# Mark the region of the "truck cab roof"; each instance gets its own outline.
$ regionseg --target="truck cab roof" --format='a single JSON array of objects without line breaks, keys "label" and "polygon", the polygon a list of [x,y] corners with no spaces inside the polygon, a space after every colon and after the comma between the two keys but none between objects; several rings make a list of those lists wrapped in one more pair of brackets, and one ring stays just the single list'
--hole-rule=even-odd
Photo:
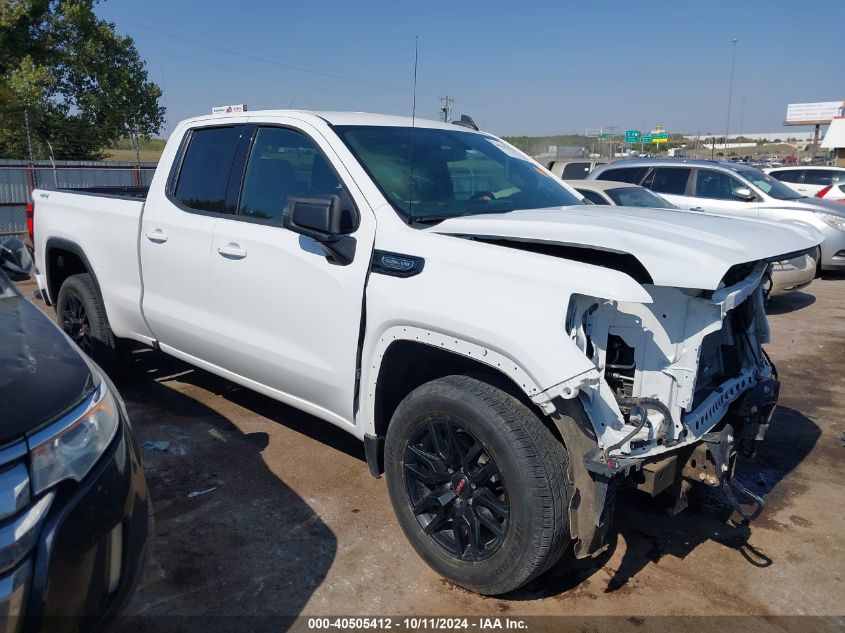
[{"label": "truck cab roof", "polygon": [[260,119],[264,117],[275,117],[286,116],[301,119],[319,119],[331,125],[353,126],[411,127],[454,130],[459,129],[473,132],[465,127],[459,127],[455,124],[432,120],[424,118],[363,112],[343,111],[318,111],[287,109],[274,109],[268,110],[247,111],[243,113],[209,114],[184,120],[181,124],[189,126],[198,122],[207,122],[222,119],[240,121]]}]

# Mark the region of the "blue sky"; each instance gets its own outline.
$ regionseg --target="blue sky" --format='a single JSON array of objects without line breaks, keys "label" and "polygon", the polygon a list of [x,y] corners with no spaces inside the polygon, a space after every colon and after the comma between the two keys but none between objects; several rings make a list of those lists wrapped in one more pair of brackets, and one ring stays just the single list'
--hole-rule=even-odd
[{"label": "blue sky", "polygon": [[501,135],[536,135],[583,132],[587,126],[650,129],[659,123],[671,131],[725,133],[732,38],[738,37],[731,133],[781,131],[787,103],[845,100],[845,42],[842,35],[845,13],[844,0],[782,1],[717,0],[661,2],[464,2],[249,1],[110,0],[95,7],[99,17],[115,22],[118,32],[133,36],[153,80],[164,86],[169,131],[178,120],[210,111],[213,104],[245,103],[252,109],[293,107],[411,114],[415,35],[420,37],[416,115],[437,119],[440,95],[454,96],[454,114],[470,113],[483,128]]}]

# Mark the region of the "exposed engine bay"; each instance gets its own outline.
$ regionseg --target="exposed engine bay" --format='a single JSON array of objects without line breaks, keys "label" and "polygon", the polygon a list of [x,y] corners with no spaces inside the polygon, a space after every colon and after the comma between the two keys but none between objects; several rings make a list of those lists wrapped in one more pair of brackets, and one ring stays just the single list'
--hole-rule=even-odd
[{"label": "exposed engine bay", "polygon": [[[770,339],[765,313],[763,287],[768,264],[764,262],[731,268],[721,288],[713,292],[644,285],[653,302],[640,304],[608,301],[574,295],[568,312],[567,333],[594,364],[599,372],[577,390],[593,426],[598,446],[604,457],[630,458],[651,457],[698,441],[724,418],[729,409],[758,384],[772,379],[774,370],[761,345]],[[764,425],[775,404],[774,399],[761,414]],[[756,428],[753,437],[761,435]]]},{"label": "exposed engine bay", "polygon": [[615,486],[624,481],[653,496],[667,491],[674,499],[673,514],[687,506],[687,493],[694,483],[722,489],[727,500],[744,519],[754,519],[764,509],[764,501],[733,477],[738,451],[750,456],[764,437],[780,391],[776,371],[762,347],[770,335],[765,313],[764,287],[769,264],[760,262],[731,267],[717,291],[709,291],[642,285],[652,299],[651,303],[614,302],[575,294],[571,299],[566,326],[568,335],[597,368],[562,385],[559,394],[564,400],[580,399],[595,438],[571,432],[563,438],[572,445],[579,443],[585,459],[573,467],[576,484],[583,491],[578,506],[569,507],[577,557],[594,555],[604,549],[613,511]]}]

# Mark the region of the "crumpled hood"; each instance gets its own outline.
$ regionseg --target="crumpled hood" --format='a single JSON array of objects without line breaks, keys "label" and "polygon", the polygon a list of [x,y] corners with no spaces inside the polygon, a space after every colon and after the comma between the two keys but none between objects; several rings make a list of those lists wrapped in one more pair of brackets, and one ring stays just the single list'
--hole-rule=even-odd
[{"label": "crumpled hood", "polygon": [[821,242],[821,236],[812,230],[755,221],[722,217],[684,211],[625,207],[603,207],[586,205],[459,217],[446,220],[429,230],[446,235],[471,236],[492,240],[507,240],[572,246],[633,255],[644,267],[656,285],[709,290],[715,290],[726,273],[733,265],[772,258],[813,248]]}]

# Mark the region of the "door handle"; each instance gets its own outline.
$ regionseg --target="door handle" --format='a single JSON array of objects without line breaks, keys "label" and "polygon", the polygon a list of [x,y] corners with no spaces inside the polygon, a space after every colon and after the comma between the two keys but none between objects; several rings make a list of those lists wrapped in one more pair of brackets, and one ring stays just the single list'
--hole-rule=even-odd
[{"label": "door handle", "polygon": [[154,243],[163,243],[167,241],[168,237],[166,233],[162,229],[158,228],[153,231],[149,232],[145,234],[148,240]]},{"label": "door handle", "polygon": [[218,246],[217,251],[220,255],[228,259],[242,259],[246,257],[247,251],[235,243],[230,243],[225,246]]},{"label": "door handle", "polygon": [[697,206],[696,207],[692,207],[688,210],[697,211],[702,211],[704,210],[703,207]]}]

